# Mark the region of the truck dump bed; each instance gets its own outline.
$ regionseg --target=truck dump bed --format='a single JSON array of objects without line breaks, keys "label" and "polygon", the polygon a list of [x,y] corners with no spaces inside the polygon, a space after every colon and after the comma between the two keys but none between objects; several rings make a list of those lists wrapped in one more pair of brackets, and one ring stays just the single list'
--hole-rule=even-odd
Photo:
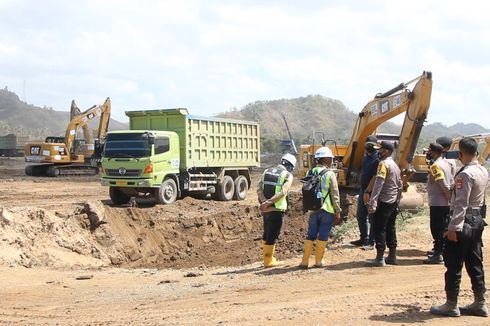
[{"label": "truck dump bed", "polygon": [[126,115],[130,118],[130,130],[162,130],[175,132],[179,135],[180,147],[180,169],[186,169],[194,167],[260,167],[260,135],[259,126],[257,122],[195,116],[189,115],[187,109],[179,108],[175,109],[135,111],[127,111]]}]

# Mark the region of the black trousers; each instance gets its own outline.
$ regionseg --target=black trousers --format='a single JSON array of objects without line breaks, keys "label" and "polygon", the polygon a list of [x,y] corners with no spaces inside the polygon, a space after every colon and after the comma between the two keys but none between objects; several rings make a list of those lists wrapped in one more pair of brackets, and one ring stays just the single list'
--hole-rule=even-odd
[{"label": "black trousers", "polygon": [[430,206],[430,230],[433,238],[434,248],[434,252],[438,255],[442,254],[444,246],[444,234],[448,224],[449,220],[449,206]]},{"label": "black trousers", "polygon": [[263,214],[263,222],[264,226],[263,239],[267,245],[273,245],[276,241],[279,236],[282,226],[283,222],[283,217],[286,212],[275,211],[270,212]]},{"label": "black trousers", "polygon": [[448,241],[446,238],[443,254],[446,269],[445,276],[445,290],[448,292],[459,292],[463,265],[464,264],[471,281],[473,293],[485,292],[485,286],[482,249],[482,235],[484,224],[483,219],[478,215],[471,218],[466,217],[463,232],[457,232],[458,242]]},{"label": "black trousers", "polygon": [[396,230],[397,202],[391,203],[392,204],[387,203],[379,202],[376,210],[373,216],[373,231],[374,237],[376,244],[376,249],[379,251],[384,251],[388,245],[389,248],[396,248],[397,245]]}]

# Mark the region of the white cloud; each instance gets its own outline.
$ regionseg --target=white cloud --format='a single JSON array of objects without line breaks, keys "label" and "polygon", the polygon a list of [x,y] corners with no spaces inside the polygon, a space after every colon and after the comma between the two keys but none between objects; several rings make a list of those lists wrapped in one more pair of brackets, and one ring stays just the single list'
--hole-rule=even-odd
[{"label": "white cloud", "polygon": [[[124,110],[152,107],[189,107],[194,114],[212,114],[234,107],[240,107],[252,101],[320,94],[341,100],[356,113],[377,93],[385,91],[420,74],[425,69],[432,70],[434,78],[433,93],[429,120],[452,124],[458,122],[477,122],[490,128],[490,117],[485,99],[489,97],[490,67],[486,60],[490,54],[490,22],[486,17],[484,1],[468,1],[463,5],[458,1],[429,1],[415,0],[409,3],[386,1],[308,1],[304,2],[262,1],[242,1],[227,3],[219,1],[87,1],[77,6],[61,1],[26,2],[0,0],[1,28],[0,42],[1,80],[20,95],[25,78],[28,102],[67,110],[71,97],[92,104],[100,102],[108,95],[113,99],[113,117],[125,120]],[[471,114],[459,114],[462,106],[478,115],[478,120]]]}]

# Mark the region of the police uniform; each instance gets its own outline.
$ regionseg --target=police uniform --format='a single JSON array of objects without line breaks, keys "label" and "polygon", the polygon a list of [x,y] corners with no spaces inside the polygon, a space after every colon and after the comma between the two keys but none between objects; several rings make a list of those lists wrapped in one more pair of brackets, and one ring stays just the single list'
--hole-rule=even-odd
[{"label": "police uniform", "polygon": [[463,167],[455,177],[455,184],[451,199],[451,218],[448,226],[448,230],[457,232],[457,242],[450,241],[446,239],[444,251],[444,259],[447,270],[445,274],[445,288],[447,293],[457,298],[459,292],[461,277],[461,271],[464,263],[471,280],[473,293],[482,295],[485,291],[484,271],[482,261],[482,234],[484,226],[484,222],[480,210],[484,200],[486,187],[488,182],[488,171],[475,160],[474,160]]},{"label": "police uniform", "polygon": [[397,245],[396,228],[395,224],[396,220],[398,203],[401,197],[402,187],[402,183],[400,169],[390,156],[379,162],[378,168],[372,192],[367,206],[375,211],[373,215],[373,232],[376,245],[377,255],[376,261],[384,265],[382,257],[387,246],[390,250],[390,253],[385,263],[396,264],[396,256],[395,254]]},{"label": "police uniform", "polygon": [[454,183],[454,174],[452,171],[452,167],[448,160],[439,157],[430,166],[427,184],[428,201],[430,212],[430,228],[434,243],[433,256],[423,263],[439,263],[443,261],[441,257],[444,245],[444,235],[449,219],[449,204],[451,187]]},{"label": "police uniform", "polygon": [[272,203],[266,209],[262,211],[264,229],[263,232],[263,247],[264,265],[267,267],[276,265],[276,261],[274,257],[275,243],[280,233],[282,227],[284,214],[288,207],[287,199],[287,195],[293,181],[293,177],[291,173],[290,174],[282,164],[265,170],[257,186],[257,194],[260,204],[268,201]]}]

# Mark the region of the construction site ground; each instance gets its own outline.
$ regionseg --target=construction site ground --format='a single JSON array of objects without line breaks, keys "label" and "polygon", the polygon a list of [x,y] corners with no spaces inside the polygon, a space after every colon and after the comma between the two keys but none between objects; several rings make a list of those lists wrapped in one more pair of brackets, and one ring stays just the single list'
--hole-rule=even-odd
[{"label": "construction site ground", "polygon": [[[0,325],[286,325],[402,325],[413,324],[436,325],[490,325],[490,319],[478,317],[442,318],[429,314],[430,305],[444,302],[444,265],[422,265],[426,252],[431,246],[427,208],[409,218],[408,214],[399,217],[399,265],[380,268],[367,268],[364,261],[374,257],[375,253],[350,246],[349,241],[357,238],[357,228],[351,220],[338,227],[325,255],[325,267],[306,270],[298,269],[308,216],[301,211],[299,183],[295,183],[291,198],[292,210],[287,214],[277,248],[277,256],[285,263],[280,267],[265,270],[261,265],[260,243],[263,224],[257,208],[254,183],[245,201],[218,202],[187,197],[169,206],[155,205],[152,200],[138,200],[124,207],[113,207],[108,196],[108,189],[100,186],[99,177],[26,177],[23,172],[24,164],[20,159],[0,158]],[[341,205],[352,220],[355,211],[355,198],[353,192],[344,192]],[[464,273],[460,298],[462,305],[473,301],[468,277]],[[484,257],[489,255],[489,236],[487,230],[484,234]],[[490,269],[489,262],[484,261],[486,271]]]}]

